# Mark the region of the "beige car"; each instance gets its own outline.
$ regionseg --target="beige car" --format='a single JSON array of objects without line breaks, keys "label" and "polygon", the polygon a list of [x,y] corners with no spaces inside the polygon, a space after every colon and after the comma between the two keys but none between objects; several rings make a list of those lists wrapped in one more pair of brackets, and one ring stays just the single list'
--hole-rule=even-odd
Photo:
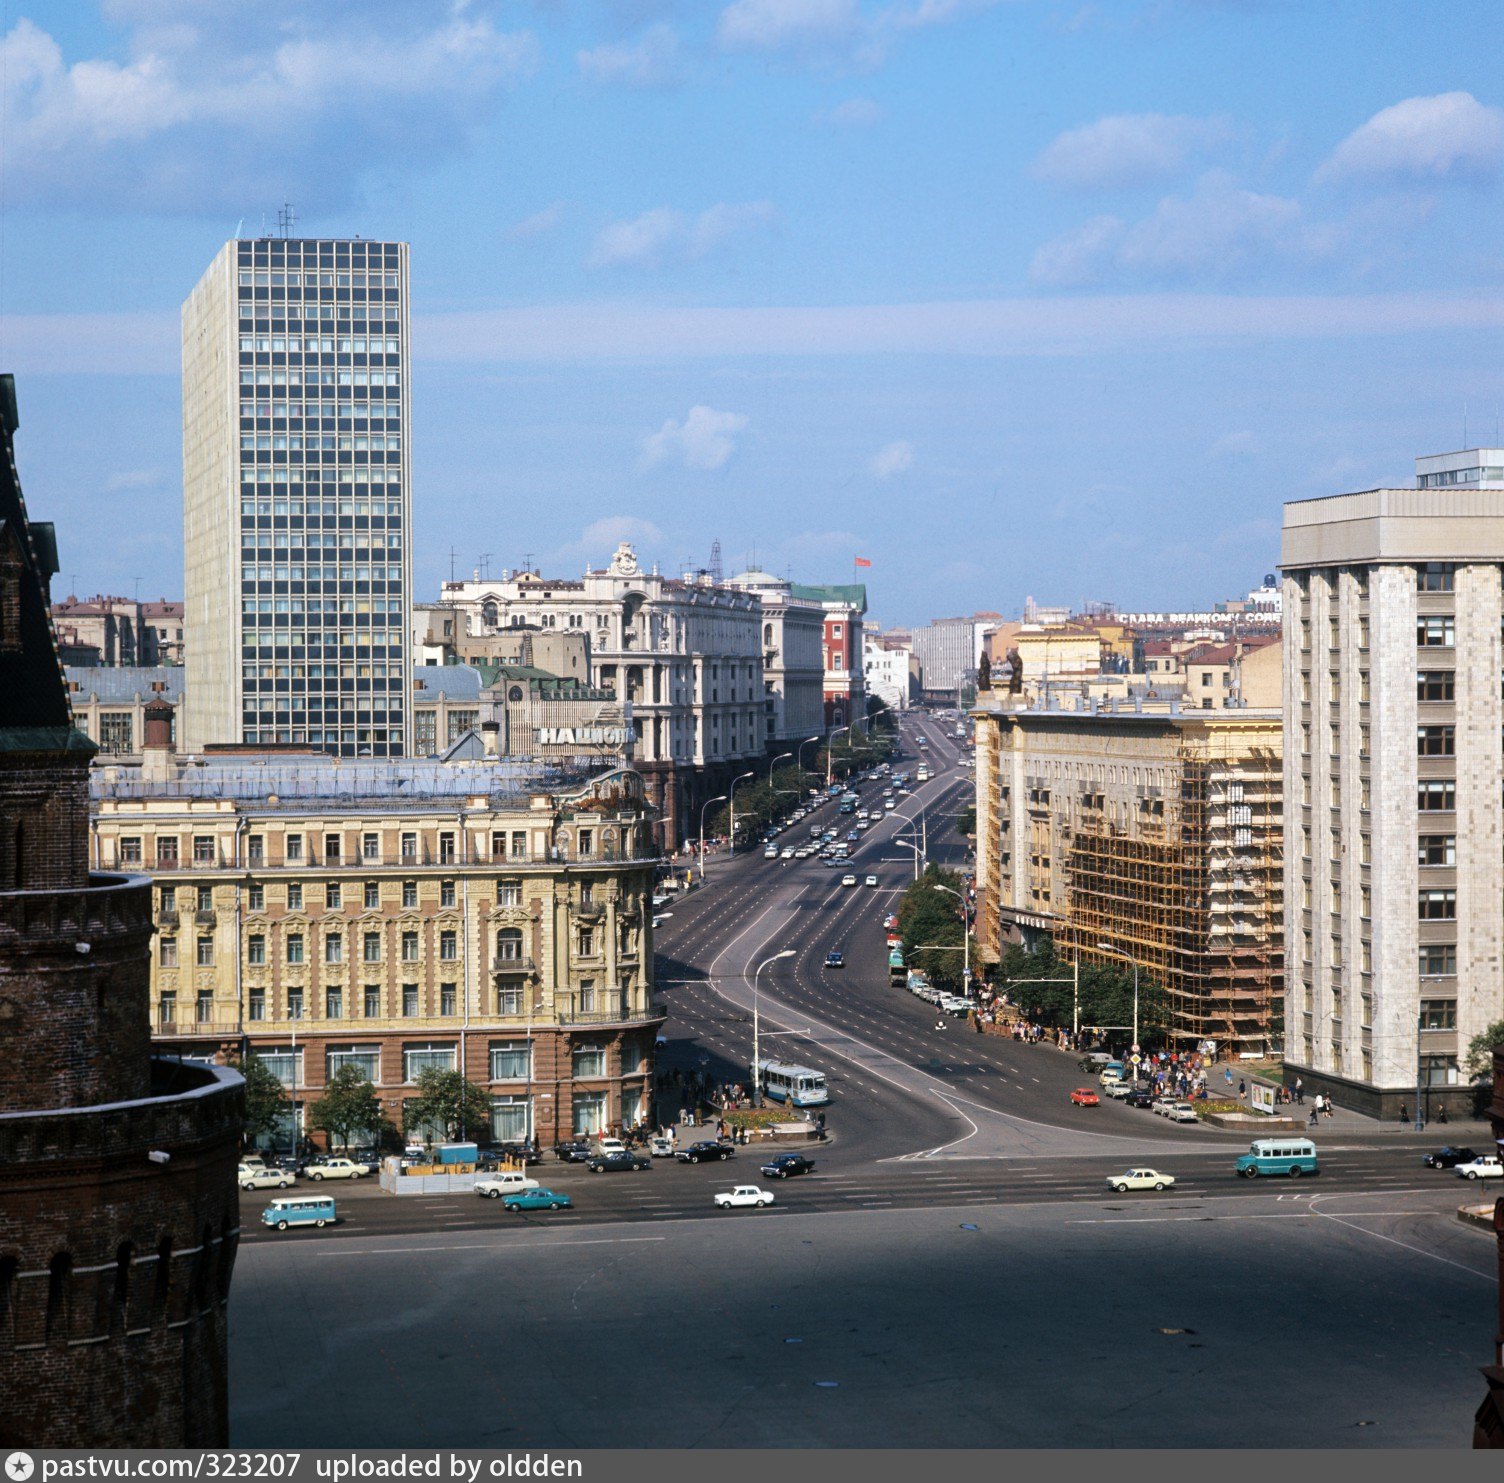
[{"label": "beige car", "polygon": [[271,1168],[262,1163],[252,1164],[240,1163],[237,1170],[237,1182],[241,1189],[246,1190],[265,1188],[285,1189],[291,1186],[295,1177],[291,1172],[279,1169]]},{"label": "beige car", "polygon": [[347,1158],[328,1158],[309,1164],[305,1171],[308,1177],[316,1182],[326,1179],[356,1179],[367,1176],[371,1171],[367,1165],[355,1162]]}]

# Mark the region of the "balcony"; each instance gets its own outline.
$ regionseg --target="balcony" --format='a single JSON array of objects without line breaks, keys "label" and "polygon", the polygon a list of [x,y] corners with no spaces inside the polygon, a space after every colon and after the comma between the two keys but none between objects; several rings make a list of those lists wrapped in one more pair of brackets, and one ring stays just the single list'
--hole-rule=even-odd
[{"label": "balcony", "polygon": [[602,1026],[663,1021],[667,1016],[667,1006],[663,1004],[652,1004],[636,1007],[619,1005],[605,1009],[579,1009],[571,999],[557,1002],[555,1014],[558,1024],[568,1026]]},{"label": "balcony", "polygon": [[539,971],[536,962],[529,956],[495,958],[492,962],[489,971],[495,975],[534,975]]},{"label": "balcony", "polygon": [[153,1039],[216,1038],[237,1037],[241,1035],[242,1029],[239,1022],[199,1021],[190,1017],[181,1021],[158,1021],[152,1025],[151,1034]]}]

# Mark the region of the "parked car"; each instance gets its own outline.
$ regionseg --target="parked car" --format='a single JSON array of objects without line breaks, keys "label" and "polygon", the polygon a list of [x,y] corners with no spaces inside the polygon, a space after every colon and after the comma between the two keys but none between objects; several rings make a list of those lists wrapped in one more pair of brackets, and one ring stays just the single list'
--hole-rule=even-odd
[{"label": "parked car", "polygon": [[1108,1176],[1106,1183],[1109,1187],[1119,1193],[1135,1190],[1150,1189],[1156,1191],[1161,1191],[1176,1184],[1174,1176],[1163,1174],[1151,1168],[1135,1167],[1121,1174]]},{"label": "parked car", "polygon": [[478,1196],[494,1199],[538,1188],[540,1182],[520,1171],[499,1171],[493,1174],[483,1175],[475,1179],[473,1189]]},{"label": "parked car", "polygon": [[760,1172],[768,1177],[784,1179],[811,1172],[815,1167],[815,1163],[799,1153],[784,1153],[776,1156],[761,1166]]},{"label": "parked car", "polygon": [[573,1206],[570,1195],[541,1187],[506,1195],[503,1200],[503,1208],[512,1212],[521,1213],[526,1211],[544,1209],[552,1211]]},{"label": "parked car", "polygon": [[1104,1084],[1103,1090],[1111,1099],[1126,1100],[1134,1090],[1132,1084],[1124,1081],[1114,1080]]},{"label": "parked car", "polygon": [[591,1156],[586,1163],[587,1170],[592,1173],[605,1172],[632,1172],[652,1169],[651,1158],[623,1151]]},{"label": "parked car", "polygon": [[733,1145],[716,1141],[697,1142],[678,1152],[676,1156],[678,1161],[693,1164],[729,1159],[734,1157],[735,1149]]},{"label": "parked car", "polygon": [[584,1163],[592,1157],[591,1144],[582,1140],[568,1140],[555,1145],[553,1151],[558,1160],[569,1163]]},{"label": "parked car", "polygon": [[1455,1168],[1456,1174],[1469,1180],[1504,1178],[1504,1161],[1497,1155],[1485,1154],[1465,1163],[1458,1164]]},{"label": "parked car", "polygon": [[1446,1169],[1452,1169],[1463,1163],[1468,1163],[1478,1157],[1477,1152],[1469,1147],[1457,1147],[1448,1145],[1437,1151],[1424,1156],[1423,1163],[1428,1167]]},{"label": "parked car", "polygon": [[252,1165],[240,1163],[237,1170],[237,1182],[242,1190],[250,1190],[264,1188],[289,1188],[296,1177],[290,1172],[261,1165]]},{"label": "parked car", "polygon": [[761,1207],[773,1204],[775,1199],[773,1193],[754,1185],[744,1185],[733,1188],[730,1192],[720,1192],[714,1195],[714,1205],[718,1209],[753,1207]]},{"label": "parked car", "polygon": [[1155,1099],[1153,1093],[1145,1089],[1136,1089],[1130,1088],[1124,1100],[1126,1105],[1138,1109],[1149,1109],[1154,1105]]},{"label": "parked car", "polygon": [[338,1157],[324,1159],[308,1164],[306,1172],[308,1177],[316,1182],[326,1179],[358,1179],[369,1175],[371,1171],[368,1165],[357,1163],[349,1158]]},{"label": "parked car", "polygon": [[1114,1059],[1109,1053],[1097,1051],[1088,1053],[1078,1060],[1078,1069],[1089,1072],[1099,1072]]},{"label": "parked car", "polygon": [[1155,1110],[1161,1111],[1162,1115],[1173,1122],[1184,1123],[1194,1123],[1198,1120],[1193,1106],[1189,1102],[1181,1101],[1170,1101],[1157,1106]]},{"label": "parked car", "polygon": [[1072,1104],[1083,1106],[1099,1106],[1100,1099],[1098,1093],[1090,1088],[1076,1088],[1070,1092],[1070,1100]]},{"label": "parked car", "polygon": [[824,967],[833,969],[844,967],[844,958],[842,952],[838,950],[832,950],[826,955]]},{"label": "parked car", "polygon": [[647,1146],[650,1157],[655,1158],[670,1158],[674,1156],[675,1150],[674,1140],[662,1135],[654,1135],[649,1138]]}]

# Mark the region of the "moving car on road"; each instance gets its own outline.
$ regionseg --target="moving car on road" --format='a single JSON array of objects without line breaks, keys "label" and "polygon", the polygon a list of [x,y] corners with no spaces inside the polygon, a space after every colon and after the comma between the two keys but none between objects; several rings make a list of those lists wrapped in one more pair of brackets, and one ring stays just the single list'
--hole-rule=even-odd
[{"label": "moving car on road", "polygon": [[1311,1140],[1286,1137],[1253,1140],[1248,1153],[1237,1158],[1235,1168],[1237,1173],[1246,1178],[1281,1176],[1298,1178],[1307,1173],[1318,1174],[1319,1170],[1316,1146]]},{"label": "moving car on road", "polygon": [[357,1179],[367,1176],[371,1171],[368,1165],[356,1163],[348,1158],[326,1158],[309,1164],[307,1168],[308,1177],[316,1182],[325,1179]]},{"label": "moving car on road", "polygon": [[843,876],[841,883],[842,887],[855,887],[857,884],[857,877],[853,874],[848,874]]},{"label": "moving car on road", "polygon": [[833,969],[845,967],[843,953],[838,950],[832,950],[826,955],[824,967]]},{"label": "moving car on road", "polygon": [[1174,1176],[1161,1173],[1151,1168],[1134,1167],[1121,1174],[1107,1176],[1107,1185],[1120,1194],[1132,1190],[1148,1190],[1161,1191],[1176,1184]]},{"label": "moving car on road", "polygon": [[717,1209],[721,1209],[768,1206],[773,1204],[775,1199],[773,1193],[754,1185],[735,1186],[730,1192],[720,1192],[714,1195],[714,1204]]},{"label": "moving car on road", "polygon": [[869,888],[874,888],[878,887],[879,881],[876,875],[870,874],[865,877],[865,886]]},{"label": "moving car on road", "polygon": [[724,1160],[734,1157],[735,1149],[731,1144],[714,1141],[702,1141],[693,1144],[677,1153],[676,1157],[678,1161],[693,1164]]},{"label": "moving car on road", "polygon": [[632,1172],[651,1169],[652,1165],[650,1158],[623,1151],[617,1151],[593,1156],[587,1160],[586,1167],[589,1172]]},{"label": "moving car on road", "polygon": [[799,1153],[785,1153],[776,1156],[761,1166],[760,1172],[771,1178],[787,1178],[811,1172],[815,1167],[815,1163]]},{"label": "moving car on road", "polygon": [[1504,1178],[1504,1163],[1498,1155],[1484,1154],[1466,1163],[1458,1164],[1455,1168],[1456,1174],[1469,1180]]},{"label": "moving car on road", "polygon": [[1100,1099],[1097,1092],[1090,1088],[1076,1088],[1070,1092],[1070,1103],[1081,1106],[1098,1106]]},{"label": "moving car on road", "polygon": [[570,1195],[540,1187],[507,1195],[503,1201],[503,1208],[509,1211],[519,1213],[527,1211],[544,1209],[552,1211],[573,1206]]},{"label": "moving car on road", "polygon": [[1470,1162],[1478,1157],[1477,1152],[1469,1147],[1458,1147],[1448,1145],[1435,1152],[1426,1154],[1423,1159],[1425,1166],[1434,1168],[1451,1169],[1461,1164]]},{"label": "moving car on road", "polygon": [[539,1181],[519,1171],[500,1171],[494,1174],[478,1177],[472,1185],[477,1196],[494,1199],[523,1193],[539,1188]]}]

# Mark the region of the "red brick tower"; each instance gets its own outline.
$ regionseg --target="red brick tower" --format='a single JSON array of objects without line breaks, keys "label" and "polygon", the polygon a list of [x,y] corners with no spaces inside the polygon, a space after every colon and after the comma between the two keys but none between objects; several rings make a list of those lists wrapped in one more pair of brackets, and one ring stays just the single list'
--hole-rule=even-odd
[{"label": "red brick tower", "polygon": [[240,1076],[219,1068],[150,1057],[149,1040],[150,887],[145,878],[89,873],[89,767],[94,744],[73,728],[49,616],[49,579],[57,567],[52,526],[28,522],[12,452],[17,419],[13,380],[0,376],[0,1447],[155,1447],[220,1445],[227,1440],[226,1304],[238,1232],[238,1192],[234,1177],[244,1107]]}]

